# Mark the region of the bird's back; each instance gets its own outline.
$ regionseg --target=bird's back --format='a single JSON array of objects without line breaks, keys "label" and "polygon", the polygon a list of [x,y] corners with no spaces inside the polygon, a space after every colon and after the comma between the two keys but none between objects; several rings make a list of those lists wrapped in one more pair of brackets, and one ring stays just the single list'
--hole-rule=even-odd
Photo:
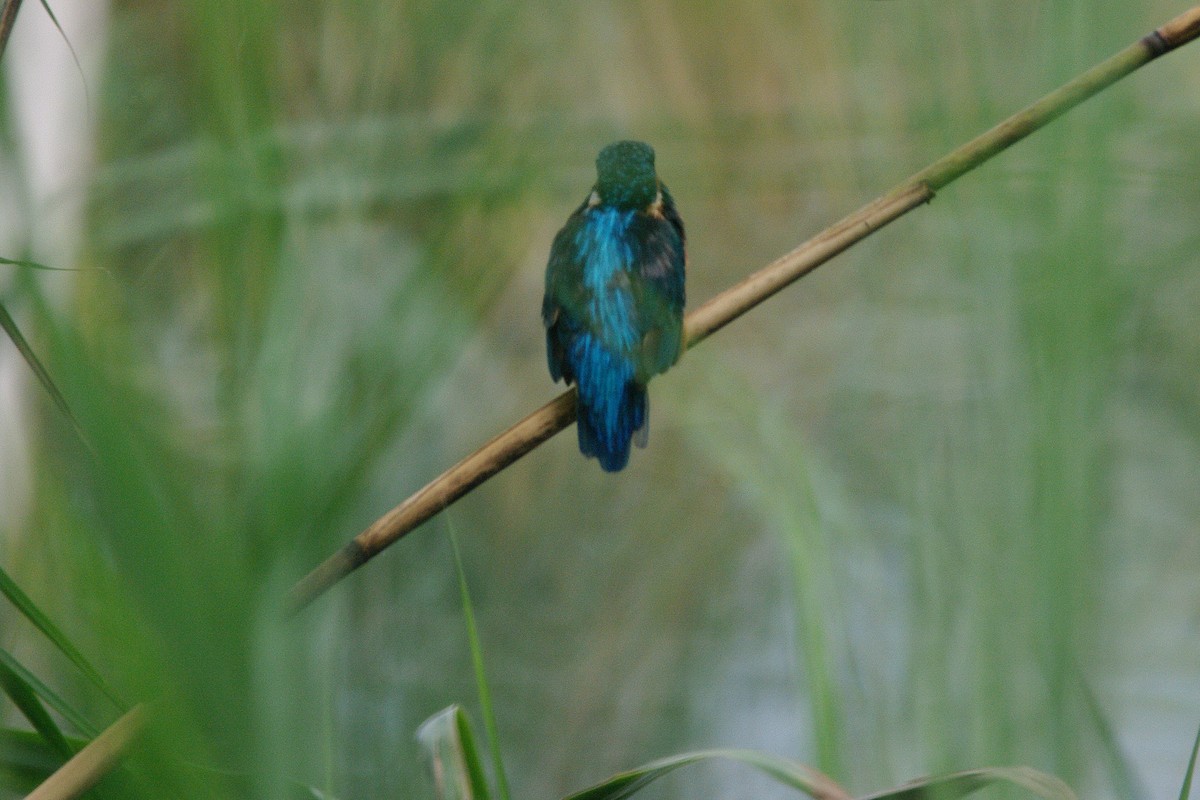
[{"label": "bird's back", "polygon": [[604,203],[596,190],[573,214],[554,240],[546,274],[546,291],[543,304],[548,364],[552,377],[576,384],[579,392],[578,440],[583,454],[597,457],[604,469],[614,471],[625,467],[634,434],[646,431],[648,416],[646,386],[651,377],[671,367],[681,354],[685,269],[685,241],[682,223],[666,188],[655,179],[657,190],[644,207]]}]

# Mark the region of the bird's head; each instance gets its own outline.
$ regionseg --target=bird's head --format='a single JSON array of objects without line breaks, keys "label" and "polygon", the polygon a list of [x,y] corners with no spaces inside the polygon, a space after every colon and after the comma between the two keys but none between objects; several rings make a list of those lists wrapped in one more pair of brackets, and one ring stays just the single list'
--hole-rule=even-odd
[{"label": "bird's head", "polygon": [[655,159],[654,150],[644,142],[626,140],[607,145],[599,154],[596,161],[598,178],[595,187],[595,192],[601,203],[623,209],[642,209],[653,203],[658,195],[659,184],[655,169]]}]

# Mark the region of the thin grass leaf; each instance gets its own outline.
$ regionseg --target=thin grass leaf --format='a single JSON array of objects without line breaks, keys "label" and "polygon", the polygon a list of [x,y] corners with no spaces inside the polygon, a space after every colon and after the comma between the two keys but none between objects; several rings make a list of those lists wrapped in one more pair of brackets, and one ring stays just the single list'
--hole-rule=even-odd
[{"label": "thin grass leaf", "polygon": [[97,688],[119,709],[124,710],[127,706],[104,680],[99,673],[56,625],[36,605],[16,584],[4,569],[0,566],[0,594],[2,594],[79,669],[90,682]]},{"label": "thin grass leaf", "polygon": [[90,272],[97,271],[111,274],[107,268],[101,267],[56,267],[29,260],[11,259],[0,256],[0,264],[8,265],[37,270],[63,272]]},{"label": "thin grass leaf", "polygon": [[783,784],[796,789],[818,800],[849,800],[852,795],[826,775],[805,765],[767,754],[752,751],[729,749],[716,749],[682,754],[651,762],[641,767],[615,775],[601,783],[568,796],[564,800],[624,800],[656,780],[681,767],[704,761],[719,759],[733,760],[753,767]]},{"label": "thin grass leaf", "polygon": [[439,800],[489,800],[490,794],[468,718],[460,706],[452,705],[430,718],[420,726],[416,735],[426,751],[435,785],[435,791]]},{"label": "thin grass leaf", "polygon": [[66,400],[29,344],[4,306],[0,303],[0,326],[9,336],[43,387],[60,410],[72,424],[82,441],[87,445],[88,441],[81,426]]},{"label": "thin grass leaf", "polygon": [[4,664],[0,664],[0,686],[46,743],[52,747],[65,760],[71,758],[74,753],[63,734],[47,711],[30,684]]},{"label": "thin grass leaf", "polygon": [[464,616],[477,686],[489,749],[497,781],[497,788],[501,800],[509,800],[510,796],[508,784],[499,748],[499,742],[493,706],[485,673],[482,649],[479,638],[469,591],[456,538],[448,515],[447,526],[457,573]]},{"label": "thin grass leaf", "polygon": [[971,770],[915,780],[894,788],[863,796],[858,800],[956,800],[995,783],[1009,783],[1047,800],[1077,800],[1075,793],[1059,778],[1028,767],[994,767]]},{"label": "thin grass leaf", "polygon": [[[59,753],[38,734],[30,731],[5,728],[0,730],[0,790],[10,790],[22,796],[28,793],[62,765],[63,760]],[[68,739],[68,744],[74,749],[81,749],[87,742],[80,739]]]},{"label": "thin grass leaf", "polygon": [[88,737],[94,737],[98,731],[78,712],[60,696],[29,671],[4,649],[0,648],[0,668],[5,668],[13,673],[53,709],[65,719],[81,733]]},{"label": "thin grass leaf", "polygon": [[85,103],[90,114],[90,93],[87,84],[82,65],[73,45],[49,5],[47,0],[40,0],[42,6],[61,36],[69,51],[80,77],[85,96]]},{"label": "thin grass leaf", "polygon": [[1200,730],[1198,730],[1197,736],[1194,742],[1191,754],[1180,793],[1180,800],[1188,800],[1198,752],[1200,752]]}]

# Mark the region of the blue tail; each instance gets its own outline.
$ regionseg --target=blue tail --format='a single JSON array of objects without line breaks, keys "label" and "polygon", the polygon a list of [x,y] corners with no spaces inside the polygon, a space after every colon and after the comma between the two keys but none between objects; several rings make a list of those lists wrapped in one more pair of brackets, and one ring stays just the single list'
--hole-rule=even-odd
[{"label": "blue tail", "polygon": [[646,427],[647,419],[647,389],[634,381],[634,364],[612,353],[591,335],[584,333],[572,342],[569,355],[579,392],[579,405],[577,427],[580,451],[586,456],[596,457],[605,471],[614,472],[623,469],[627,464],[633,435]]}]

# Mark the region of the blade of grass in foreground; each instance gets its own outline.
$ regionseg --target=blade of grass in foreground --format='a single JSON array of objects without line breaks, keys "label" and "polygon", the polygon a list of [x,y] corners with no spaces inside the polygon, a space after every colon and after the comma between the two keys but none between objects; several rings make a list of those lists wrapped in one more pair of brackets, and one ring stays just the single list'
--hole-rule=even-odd
[{"label": "blade of grass in foreground", "polygon": [[87,720],[60,696],[30,672],[5,650],[0,647],[0,666],[10,671],[26,684],[48,705],[65,719],[81,733],[89,737],[95,736],[97,731]]},{"label": "blade of grass in foreground", "polygon": [[63,395],[54,382],[4,306],[0,303],[0,328],[6,332],[40,383],[60,410],[73,426],[82,441],[87,444],[87,439],[82,428]]},{"label": "blade of grass in foreground", "polygon": [[88,90],[84,72],[81,62],[72,43],[60,23],[47,0],[40,0],[41,5],[64,42],[71,56],[84,89],[85,99],[85,103],[90,111],[90,93]]},{"label": "blade of grass in foreground", "polygon": [[483,656],[473,612],[473,608],[459,550],[453,529],[448,520],[448,532],[456,568],[465,620],[479,696],[489,748],[493,763],[500,800],[509,800],[510,796],[508,784],[499,748],[499,741],[492,702],[484,668]]},{"label": "blade of grass in foreground", "polygon": [[59,267],[55,267],[28,260],[11,259],[0,257],[0,264],[22,267],[28,269],[32,269],[46,271],[76,272],[85,271],[79,268]]},{"label": "blade of grass in foreground", "polygon": [[1009,783],[1046,800],[1077,800],[1075,793],[1061,779],[1028,767],[992,767],[965,771],[916,780],[891,789],[863,796],[858,800],[955,800],[996,783]]},{"label": "blade of grass in foreground", "polygon": [[[565,800],[625,800],[653,781],[680,767],[711,759],[731,759],[751,766],[777,780],[818,800],[848,800],[851,796],[841,787],[825,775],[807,766],[766,754],[741,750],[710,750],[683,754],[653,762],[640,768],[616,775],[600,784],[568,796]],[[1076,796],[1066,784],[1052,776],[1024,766],[979,769],[922,779],[879,792],[863,796],[858,800],[957,800],[992,784],[1009,783],[1047,800],[1076,800]]]},{"label": "blade of grass in foreground", "polygon": [[749,765],[773,778],[818,800],[850,800],[851,795],[829,777],[810,767],[778,757],[753,751],[730,749],[718,749],[686,753],[654,761],[635,769],[615,775],[599,784],[568,796],[565,800],[624,800],[658,779],[684,766],[716,759],[732,760]]},{"label": "blade of grass in foreground", "polygon": [[435,784],[435,790],[438,800],[489,800],[490,794],[468,718],[460,706],[452,705],[430,718],[419,727],[417,737],[426,750]]},{"label": "blade of grass in foreground", "polygon": [[[11,791],[22,797],[26,795],[62,765],[63,759],[56,749],[47,744],[42,737],[35,732],[6,728],[0,730],[0,790]],[[87,742],[82,740],[67,740],[73,749],[81,749]]]},{"label": "blade of grass in foreground", "polygon": [[0,592],[40,631],[116,706],[122,710],[126,707],[116,693],[103,679],[99,673],[53,622],[36,605],[20,588],[4,569],[0,566]]},{"label": "blade of grass in foreground", "polygon": [[65,760],[70,758],[74,753],[64,736],[47,711],[31,685],[5,664],[0,663],[0,687],[31,724],[36,732]]}]

